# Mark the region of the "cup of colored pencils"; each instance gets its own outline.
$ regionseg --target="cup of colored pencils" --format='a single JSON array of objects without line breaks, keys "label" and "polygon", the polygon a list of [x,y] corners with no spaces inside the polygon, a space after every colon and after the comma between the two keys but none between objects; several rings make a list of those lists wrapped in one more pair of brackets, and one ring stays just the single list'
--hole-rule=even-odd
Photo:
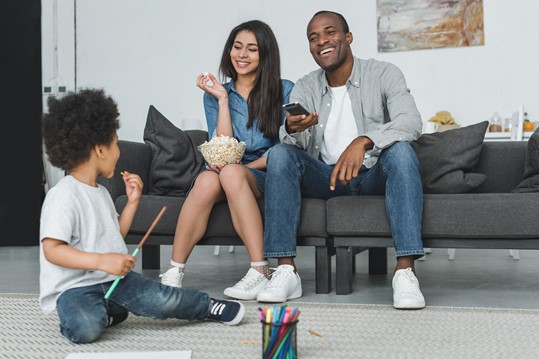
[{"label": "cup of colored pencils", "polygon": [[258,308],[258,312],[262,325],[262,359],[293,359],[297,358],[297,325],[300,312],[297,307],[288,307],[284,305],[265,308]]}]

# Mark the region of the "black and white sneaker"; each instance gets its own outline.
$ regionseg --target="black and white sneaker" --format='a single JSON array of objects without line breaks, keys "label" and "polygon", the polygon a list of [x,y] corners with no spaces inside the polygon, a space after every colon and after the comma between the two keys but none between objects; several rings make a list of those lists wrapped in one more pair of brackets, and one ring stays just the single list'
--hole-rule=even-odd
[{"label": "black and white sneaker", "polygon": [[211,298],[212,308],[211,306],[210,312],[207,318],[211,320],[219,321],[227,325],[236,325],[240,323],[245,313],[245,308],[243,304],[239,302],[234,301],[222,300]]},{"label": "black and white sneaker", "polygon": [[108,321],[106,327],[110,327],[118,324],[122,322],[127,319],[129,312],[125,311],[126,312],[110,315],[109,314]]}]

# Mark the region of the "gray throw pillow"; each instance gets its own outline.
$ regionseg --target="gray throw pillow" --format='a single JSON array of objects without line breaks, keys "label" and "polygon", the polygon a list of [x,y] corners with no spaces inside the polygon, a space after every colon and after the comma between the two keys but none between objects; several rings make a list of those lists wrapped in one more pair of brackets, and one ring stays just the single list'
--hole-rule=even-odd
[{"label": "gray throw pillow", "polygon": [[524,180],[511,191],[516,193],[539,192],[539,127],[533,133],[528,141],[525,167]]},{"label": "gray throw pillow", "polygon": [[488,120],[473,125],[437,133],[423,135],[411,144],[417,155],[420,163],[420,170],[424,193],[463,193],[468,192],[481,185],[486,179],[486,174],[471,173],[479,159],[486,130],[488,126]]},{"label": "gray throw pillow", "polygon": [[190,188],[191,184],[193,180],[199,172],[203,164],[203,160],[196,146],[185,132],[175,126],[152,105],[151,105],[148,112],[147,119],[144,131],[144,142],[148,144],[152,150],[152,158],[150,174],[149,194],[154,195],[177,196],[185,196]]}]

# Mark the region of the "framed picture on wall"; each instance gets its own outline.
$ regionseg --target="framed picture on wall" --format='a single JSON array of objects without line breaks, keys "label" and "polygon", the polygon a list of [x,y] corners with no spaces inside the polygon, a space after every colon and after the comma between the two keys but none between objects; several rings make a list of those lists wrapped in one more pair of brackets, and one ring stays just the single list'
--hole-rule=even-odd
[{"label": "framed picture on wall", "polygon": [[388,52],[451,47],[474,46],[484,45],[483,12],[483,0],[454,0],[450,1],[428,0],[410,0],[406,1],[390,0],[377,0],[378,52]]}]

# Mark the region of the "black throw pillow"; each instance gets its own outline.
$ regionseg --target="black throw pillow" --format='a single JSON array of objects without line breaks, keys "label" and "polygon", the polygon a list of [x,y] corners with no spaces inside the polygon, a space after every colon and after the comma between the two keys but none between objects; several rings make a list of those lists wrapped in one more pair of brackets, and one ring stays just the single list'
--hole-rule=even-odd
[{"label": "black throw pillow", "polygon": [[417,155],[420,163],[420,170],[424,193],[463,193],[471,191],[481,185],[486,179],[486,174],[471,173],[479,159],[486,130],[488,126],[488,120],[473,125],[437,133],[423,135],[411,144]]},{"label": "black throw pillow", "polygon": [[189,189],[193,180],[199,172],[203,164],[202,156],[198,152],[197,147],[186,133],[174,125],[151,104],[148,112],[147,119],[144,131],[144,142],[151,146],[152,152],[152,160],[150,174],[149,194],[154,195],[177,196],[185,196]]},{"label": "black throw pillow", "polygon": [[539,192],[539,127],[533,133],[528,141],[525,167],[524,180],[511,191],[516,193]]}]

